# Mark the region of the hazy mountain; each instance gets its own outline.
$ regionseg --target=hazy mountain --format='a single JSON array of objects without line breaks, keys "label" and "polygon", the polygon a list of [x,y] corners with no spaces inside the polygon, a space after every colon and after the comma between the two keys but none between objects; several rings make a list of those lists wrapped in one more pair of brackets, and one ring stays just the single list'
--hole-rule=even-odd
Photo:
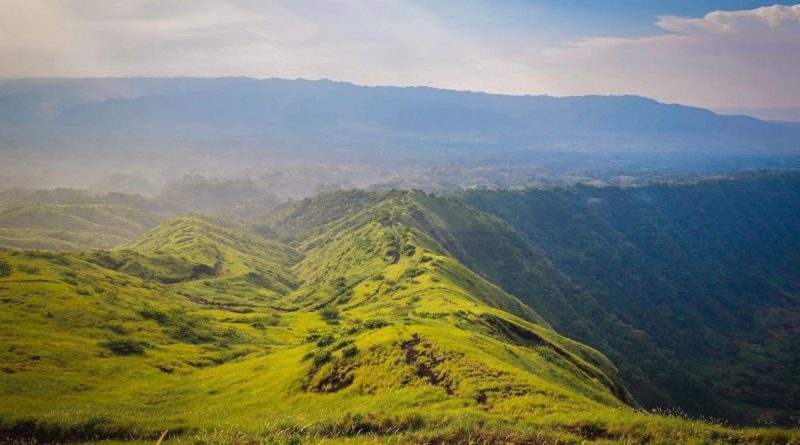
[{"label": "hazy mountain", "polygon": [[649,151],[688,150],[716,153],[766,152],[796,150],[799,130],[742,116],[722,116],[705,109],[663,103],[637,96],[587,96],[581,97],[509,96],[428,88],[364,87],[342,82],[270,79],[229,78],[191,79],[53,79],[8,81],[0,84],[0,124],[8,139],[18,141],[51,137],[116,140],[247,140],[278,156],[298,158],[313,155],[315,159],[421,159],[431,161],[456,158],[460,156],[514,158],[532,150]]},{"label": "hazy mountain", "polygon": [[792,106],[790,107],[766,108],[720,108],[715,110],[717,113],[725,115],[743,115],[750,116],[767,121],[800,122],[800,106]]}]

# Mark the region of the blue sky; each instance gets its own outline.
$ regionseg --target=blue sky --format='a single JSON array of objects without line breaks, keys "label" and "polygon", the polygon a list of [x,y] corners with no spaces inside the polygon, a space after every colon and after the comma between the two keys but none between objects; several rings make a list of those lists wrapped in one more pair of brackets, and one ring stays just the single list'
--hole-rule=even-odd
[{"label": "blue sky", "polygon": [[604,36],[635,37],[657,34],[660,30],[654,24],[659,16],[668,15],[700,17],[710,12],[720,10],[745,10],[778,4],[791,5],[796,2],[744,0],[602,0],[598,1],[588,0],[497,0],[493,1],[469,0],[417,0],[418,4],[436,11],[442,16],[461,26],[487,30],[511,29],[516,32],[525,31],[556,39]]},{"label": "blue sky", "polygon": [[589,94],[637,94],[661,100],[710,107],[780,107],[800,104],[800,4],[743,0],[714,1],[686,0],[291,0],[128,0],[119,3],[102,0],[0,0],[0,77],[224,76],[328,78],[370,85],[421,85],[512,94],[578,95]]}]

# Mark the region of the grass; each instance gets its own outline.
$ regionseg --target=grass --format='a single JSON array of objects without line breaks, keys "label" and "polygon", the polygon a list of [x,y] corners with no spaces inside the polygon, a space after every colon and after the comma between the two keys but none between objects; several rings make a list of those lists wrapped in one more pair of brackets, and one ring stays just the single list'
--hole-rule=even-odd
[{"label": "grass", "polygon": [[110,248],[135,239],[158,224],[162,218],[158,215],[145,210],[126,207],[121,205],[99,204],[38,204],[8,209],[0,212],[0,245],[8,247],[31,249],[66,250],[85,248]]},{"label": "grass", "polygon": [[[412,208],[403,194],[376,205],[347,212],[320,212],[325,228],[295,236],[292,246],[259,237],[230,221],[191,216],[170,220],[121,250],[56,253],[2,250],[0,258],[11,272],[0,279],[0,364],[0,435],[11,441],[153,443],[168,429],[162,443],[213,444],[377,443],[798,443],[798,432],[776,429],[741,429],[642,411],[630,396],[612,363],[597,351],[557,334],[538,314],[449,255],[447,250],[407,217]],[[202,264],[210,272],[163,281]],[[154,273],[148,275],[128,266],[134,260]]]}]

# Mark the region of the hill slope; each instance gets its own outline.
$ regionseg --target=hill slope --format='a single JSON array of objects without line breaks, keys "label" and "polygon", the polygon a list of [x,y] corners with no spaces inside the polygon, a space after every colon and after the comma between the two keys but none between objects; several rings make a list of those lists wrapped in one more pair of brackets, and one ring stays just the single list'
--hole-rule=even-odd
[{"label": "hill slope", "polygon": [[331,195],[318,202],[292,203],[270,222],[277,234],[292,234],[292,246],[260,236],[235,221],[192,215],[170,220],[120,250],[58,253],[6,250],[0,252],[2,371],[0,375],[0,432],[11,437],[35,437],[40,441],[155,438],[166,428],[172,436],[198,443],[279,443],[394,440],[423,443],[502,442],[506,443],[611,442],[652,439],[678,441],[702,436],[718,442],[788,443],[797,436],[781,430],[739,430],[641,413],[609,360],[595,350],[556,334],[539,314],[465,266],[428,233],[417,214],[425,197],[415,193],[388,193],[366,206],[353,206],[346,194]]},{"label": "hill slope", "polygon": [[[122,250],[52,254],[6,250],[2,255],[11,272],[3,278],[3,361],[4,432],[60,440],[100,437],[119,438],[155,434],[162,428],[178,431],[237,425],[251,433],[277,433],[263,422],[312,422],[316,434],[355,433],[355,428],[418,430],[451,424],[448,415],[504,423],[504,413],[540,405],[555,415],[561,409],[623,409],[632,403],[610,362],[595,351],[560,336],[537,322],[539,316],[449,257],[429,239],[400,225],[365,219],[325,235],[301,257],[290,247],[260,237],[231,222],[191,215],[168,221]],[[427,400],[430,415],[415,411],[417,400]],[[386,254],[401,237],[403,252]],[[168,275],[175,271],[193,271],[189,276]],[[500,310],[504,306],[518,312],[519,316]],[[397,204],[385,202],[388,211]]]},{"label": "hill slope", "polygon": [[95,204],[51,204],[47,205],[32,205],[0,211],[0,245],[19,248],[54,250],[64,250],[93,247],[98,248],[110,248],[134,239],[159,223],[163,217],[149,211],[117,205]]},{"label": "hill slope", "polygon": [[[463,200],[504,219],[526,236],[556,267],[588,293],[609,313],[617,317],[617,326],[631,326],[672,360],[658,363],[663,369],[649,375],[684,409],[696,409],[691,400],[719,400],[713,414],[747,422],[765,418],[792,425],[800,415],[797,395],[800,383],[794,370],[798,367],[800,288],[796,279],[800,271],[797,253],[800,248],[800,202],[797,195],[800,179],[797,174],[760,174],[732,179],[710,180],[686,185],[664,184],[630,189],[582,187],[522,192],[470,193]],[[547,318],[558,331],[594,346],[610,355],[626,374],[649,356],[616,338],[583,328],[600,325],[595,317],[582,317],[582,327],[557,317]],[[536,301],[527,299],[527,283],[519,276],[483,267],[484,275],[536,307]],[[697,384],[687,387],[663,385],[665,377],[687,371]],[[635,394],[642,394],[635,380],[626,379]]]}]

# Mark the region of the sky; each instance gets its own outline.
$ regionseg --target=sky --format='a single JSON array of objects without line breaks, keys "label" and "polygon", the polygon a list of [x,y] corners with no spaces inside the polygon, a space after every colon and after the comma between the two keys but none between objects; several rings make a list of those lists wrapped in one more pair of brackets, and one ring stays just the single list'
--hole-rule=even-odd
[{"label": "sky", "polygon": [[662,101],[709,107],[786,107],[800,104],[800,4],[742,0],[339,0],[125,0],[0,0],[0,78],[47,77],[197,76],[231,76],[333,79],[368,85],[419,85],[510,94],[582,95],[587,94],[638,94]]}]

